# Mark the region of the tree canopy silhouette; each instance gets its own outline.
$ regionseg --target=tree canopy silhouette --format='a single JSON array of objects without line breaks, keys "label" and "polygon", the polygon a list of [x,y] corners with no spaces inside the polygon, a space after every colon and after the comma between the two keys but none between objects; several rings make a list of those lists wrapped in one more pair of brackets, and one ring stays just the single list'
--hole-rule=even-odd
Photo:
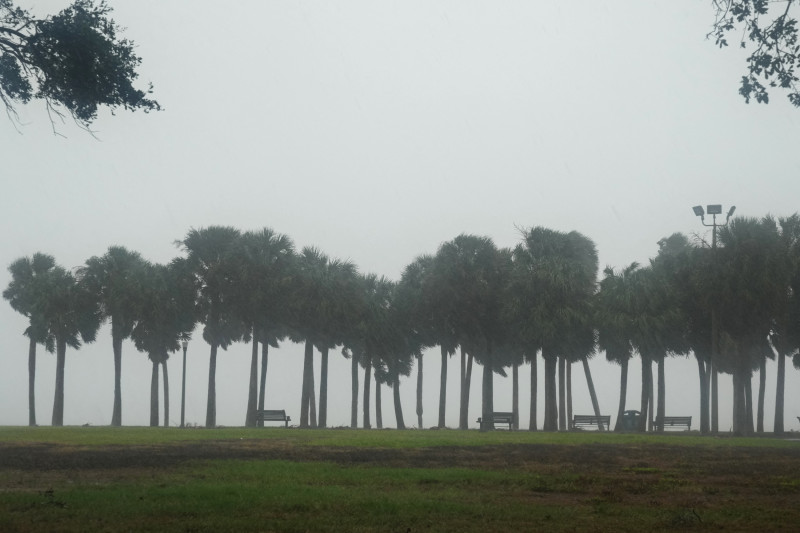
[{"label": "tree canopy silhouette", "polygon": [[121,30],[110,16],[112,10],[104,0],[74,0],[72,4],[57,14],[38,19],[28,11],[15,6],[12,0],[0,0],[0,98],[12,120],[17,119],[16,104],[25,104],[34,99],[44,100],[52,121],[57,116],[71,115],[84,129],[97,117],[98,107],[105,106],[113,110],[118,108],[149,111],[161,109],[159,102],[148,97],[152,92],[152,84],[143,91],[133,86],[141,60],[134,52],[134,42],[120,37]]},{"label": "tree canopy silhouette", "polygon": [[713,28],[708,37],[713,37],[720,48],[728,46],[728,37],[731,33],[738,39],[740,48],[750,51],[747,61],[747,72],[742,78],[739,92],[748,104],[753,97],[758,103],[769,103],[768,87],[788,90],[788,98],[794,106],[800,107],[800,88],[796,71],[800,64],[800,45],[798,41],[797,19],[793,16],[796,5],[794,0],[713,0],[716,16]]}]

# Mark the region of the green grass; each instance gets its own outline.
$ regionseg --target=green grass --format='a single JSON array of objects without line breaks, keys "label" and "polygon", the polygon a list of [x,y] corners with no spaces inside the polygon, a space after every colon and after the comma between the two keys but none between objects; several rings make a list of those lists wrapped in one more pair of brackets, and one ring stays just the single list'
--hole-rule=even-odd
[{"label": "green grass", "polygon": [[[138,481],[92,486],[59,486],[51,492],[23,492],[0,494],[0,529],[5,531],[48,530],[72,531],[101,530],[174,531],[440,531],[514,531],[545,529],[550,531],[583,530],[594,528],[598,513],[613,517],[616,530],[658,530],[664,521],[662,512],[643,511],[644,505],[626,509],[619,503],[588,500],[584,480],[571,472],[544,477],[516,471],[486,471],[452,468],[438,469],[347,467],[323,463],[219,461]],[[556,500],[540,502],[545,495]]]},{"label": "green grass", "polygon": [[[800,492],[798,442],[771,438],[702,437],[695,434],[646,435],[587,432],[559,433],[442,431],[249,429],[235,428],[213,429],[75,427],[54,428],[0,427],[0,446],[54,444],[54,458],[78,450],[83,457],[94,448],[126,452],[125,447],[168,447],[173,458],[183,442],[214,440],[213,449],[234,450],[240,442],[261,439],[272,441],[255,447],[267,458],[270,450],[301,449],[298,461],[251,459],[208,460],[143,467],[121,465],[94,469],[91,462],[82,470],[7,465],[0,473],[0,531],[317,531],[412,532],[573,531],[709,531],[792,530],[800,520],[796,499]],[[493,447],[482,450],[445,450],[435,467],[419,468],[420,449],[440,446]],[[527,449],[510,462],[500,444],[561,445],[569,448]],[[343,465],[319,461],[320,447],[347,448]],[[381,464],[382,449],[392,448],[393,466]],[[458,464],[447,458],[458,451],[467,461]]]},{"label": "green grass", "polygon": [[787,525],[785,512],[756,503],[738,505],[733,509],[699,508],[674,503],[675,498],[691,497],[695,487],[655,479],[648,485],[636,478],[634,483],[620,485],[617,481],[585,476],[568,469],[546,475],[514,470],[489,471],[461,468],[426,469],[341,466],[327,463],[223,460],[200,464],[133,480],[77,484],[65,481],[46,491],[6,491],[0,494],[0,531],[257,531],[477,531],[682,531],[688,529],[746,531],[758,526],[762,530],[779,530]]},{"label": "green grass", "polygon": [[341,429],[307,430],[276,428],[242,428],[198,429],[133,427],[0,427],[0,443],[55,443],[79,446],[106,445],[160,445],[190,441],[248,439],[279,439],[296,445],[327,446],[347,446],[377,448],[417,448],[439,446],[473,446],[507,444],[536,444],[579,445],[600,443],[607,444],[661,444],[693,446],[700,445],[728,447],[798,447],[800,443],[788,439],[755,437],[702,436],[696,433],[624,434],[591,431],[575,432],[558,432],[498,431],[483,433],[476,431],[436,430],[361,430]]}]

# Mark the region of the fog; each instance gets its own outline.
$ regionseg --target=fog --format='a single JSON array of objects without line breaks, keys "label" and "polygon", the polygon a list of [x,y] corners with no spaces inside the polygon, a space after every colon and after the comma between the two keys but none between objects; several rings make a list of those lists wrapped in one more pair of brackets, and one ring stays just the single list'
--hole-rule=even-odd
[{"label": "fog", "polygon": [[[476,2],[472,1],[220,2],[176,0],[124,2],[111,0],[114,16],[141,55],[140,87],[152,81],[163,112],[101,114],[89,135],[70,121],[52,123],[41,102],[19,107],[22,125],[0,119],[0,225],[0,266],[36,252],[51,253],[63,267],[74,268],[116,244],[135,250],[151,261],[166,262],[181,253],[173,244],[190,229],[225,224],[244,230],[268,227],[291,236],[297,247],[316,246],[331,256],[353,261],[362,270],[397,279],[407,263],[463,232],[491,237],[499,248],[517,244],[521,229],[538,225],[585,234],[597,244],[601,267],[645,263],[658,252],[657,240],[676,232],[711,239],[690,206],[711,203],[737,206],[736,216],[790,215],[798,210],[798,111],[777,91],[768,105],[745,104],[736,91],[745,67],[742,51],[717,48],[706,37],[714,18],[711,6],[703,2]],[[109,327],[103,326],[95,343],[67,353],[64,424],[110,424],[113,395],[113,362]],[[27,424],[27,320],[3,302],[0,306],[0,426]],[[228,426],[244,424],[251,347],[238,343],[219,355],[217,370],[217,423]],[[266,405],[299,419],[302,349],[288,342],[270,352]],[[123,346],[122,413],[124,425],[147,425],[149,418],[150,362],[127,340]],[[667,415],[694,415],[693,428],[699,427],[698,372],[693,358],[671,358],[666,361]],[[209,351],[198,330],[188,348],[186,422],[204,424]],[[350,425],[350,362],[332,351],[329,384],[329,426]],[[620,371],[599,353],[590,361],[602,413],[616,415]],[[35,377],[38,423],[49,424],[54,392],[55,357],[40,349]],[[424,427],[437,425],[440,365],[438,348],[424,356]],[[800,429],[800,372],[787,364],[786,429]],[[171,424],[179,423],[181,358],[175,353],[169,361]],[[453,357],[449,366],[447,425],[458,427],[458,360]],[[416,368],[400,385],[406,425],[415,425]],[[573,368],[574,413],[592,413],[580,365]],[[720,430],[731,428],[730,376],[720,376]],[[496,378],[494,409],[511,410],[511,379]],[[629,370],[628,409],[638,409],[640,370],[635,358]],[[771,430],[775,385],[775,364],[767,364],[766,427]],[[528,427],[528,366],[521,368],[521,425]],[[42,14],[59,10],[67,1],[17,2]],[[472,385],[470,424],[480,415],[479,367]],[[384,425],[395,426],[390,390],[383,389]],[[11,275],[2,268],[0,286],[7,287]]]}]

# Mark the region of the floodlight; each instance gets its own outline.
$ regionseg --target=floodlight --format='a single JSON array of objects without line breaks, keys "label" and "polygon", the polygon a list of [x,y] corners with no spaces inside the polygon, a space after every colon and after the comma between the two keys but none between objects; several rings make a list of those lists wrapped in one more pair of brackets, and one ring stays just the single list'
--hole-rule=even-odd
[{"label": "floodlight", "polygon": [[693,209],[695,215],[698,216],[703,217],[704,215],[704,210],[702,206],[694,206]]},{"label": "floodlight", "polygon": [[727,214],[727,218],[729,218],[734,214],[736,207],[737,206],[732,206],[728,212]]},{"label": "floodlight", "polygon": [[719,204],[715,204],[711,205],[707,205],[707,213],[711,215],[717,215],[722,213],[722,206]]}]

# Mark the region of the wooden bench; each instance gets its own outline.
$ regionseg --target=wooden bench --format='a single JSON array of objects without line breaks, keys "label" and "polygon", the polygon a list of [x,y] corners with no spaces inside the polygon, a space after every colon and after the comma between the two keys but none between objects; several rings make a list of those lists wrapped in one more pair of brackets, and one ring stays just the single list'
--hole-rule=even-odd
[{"label": "wooden bench", "polygon": [[285,422],[285,427],[288,428],[288,424],[291,419],[286,414],[285,410],[257,410],[256,413],[256,421],[271,422]]},{"label": "wooden bench", "polygon": [[602,415],[598,416],[594,415],[574,415],[571,424],[571,429],[577,429],[587,427],[597,426],[601,431],[610,429],[610,415]]},{"label": "wooden bench", "polygon": [[652,426],[654,431],[659,431],[668,427],[671,428],[686,426],[686,431],[691,431],[691,426],[692,416],[665,416],[663,419],[663,424],[659,423],[658,419],[652,421]]},{"label": "wooden bench", "polygon": [[[513,412],[492,412],[492,419],[494,424],[507,424],[509,430],[512,430],[513,420]],[[477,422],[482,429],[483,427],[482,418],[478,418]]]}]

